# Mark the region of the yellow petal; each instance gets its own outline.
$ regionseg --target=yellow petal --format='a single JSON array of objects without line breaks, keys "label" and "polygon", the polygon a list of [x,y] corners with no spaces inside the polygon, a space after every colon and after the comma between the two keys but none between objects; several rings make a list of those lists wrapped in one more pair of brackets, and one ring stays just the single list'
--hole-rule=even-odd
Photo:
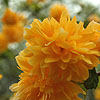
[{"label": "yellow petal", "polygon": [[49,54],[45,59],[45,63],[50,63],[59,61],[59,57],[55,56],[50,56]]},{"label": "yellow petal", "polygon": [[71,54],[69,53],[67,53],[67,54],[61,57],[61,60],[64,62],[69,62],[71,58]]}]

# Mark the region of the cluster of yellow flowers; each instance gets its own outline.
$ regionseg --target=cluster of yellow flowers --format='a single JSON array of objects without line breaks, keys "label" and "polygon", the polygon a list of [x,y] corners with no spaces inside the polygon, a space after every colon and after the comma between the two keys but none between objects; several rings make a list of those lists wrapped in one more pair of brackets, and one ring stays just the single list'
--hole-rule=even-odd
[{"label": "cluster of yellow flowers", "polygon": [[17,13],[16,15],[16,13],[11,11],[10,9],[6,9],[6,11],[2,19],[3,25],[4,23],[3,28],[3,33],[7,36],[8,40],[10,43],[13,42],[20,42],[18,41],[22,40],[23,36],[23,29],[22,20],[19,19],[21,19],[20,15],[19,17]]},{"label": "cluster of yellow flowers", "polygon": [[0,35],[0,53],[4,51],[5,50],[6,50],[8,43],[18,42],[22,40],[23,36],[24,28],[24,26],[22,22],[23,20],[23,18],[24,17],[20,16],[14,12],[7,8],[2,19],[3,26],[2,33]]},{"label": "cluster of yellow flowers", "polygon": [[[85,94],[83,90],[81,89],[79,85],[75,84],[78,82],[82,82],[88,78],[89,74],[88,70],[93,68],[97,66],[100,62],[98,58],[100,55],[100,51],[99,53],[100,47],[100,24],[97,23],[92,21],[84,30],[83,24],[85,23],[81,22],[77,23],[76,17],[75,17],[71,20],[66,10],[62,10],[55,13],[55,8],[54,10],[54,14],[58,13],[57,16],[60,15],[59,17],[54,17],[57,15],[50,15],[53,17],[44,19],[41,23],[39,20],[35,19],[31,25],[31,28],[26,28],[26,33],[24,37],[27,42],[26,44],[26,48],[22,51],[19,54],[16,58],[17,62],[19,66],[19,69],[23,71],[20,76],[20,81],[14,84],[9,88],[14,92],[14,96],[10,99],[13,100],[81,100],[78,96],[79,92]],[[66,9],[62,7],[61,9]],[[52,10],[51,13],[53,12]]]}]

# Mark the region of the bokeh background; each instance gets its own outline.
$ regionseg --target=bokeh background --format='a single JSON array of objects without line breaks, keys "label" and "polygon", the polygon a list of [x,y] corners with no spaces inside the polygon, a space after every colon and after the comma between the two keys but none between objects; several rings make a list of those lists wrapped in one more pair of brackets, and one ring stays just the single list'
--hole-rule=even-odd
[{"label": "bokeh background", "polygon": [[[83,21],[84,23],[84,27],[86,27],[91,20],[95,20],[96,22],[100,23],[100,1],[98,0],[36,0],[38,1],[32,0],[34,1],[28,0],[0,0],[0,35],[3,31],[3,27],[5,27],[5,25],[2,21],[2,19],[4,15],[7,8],[10,8],[12,11],[17,13],[24,17],[22,17],[22,20],[23,28],[28,27],[29,27],[30,23],[36,18],[42,21],[45,18],[50,16],[50,9],[52,5],[57,3],[64,4],[67,8],[70,14],[71,18],[75,16],[77,17],[77,21]],[[17,64],[15,58],[18,53],[25,48],[25,41],[26,40],[22,39],[21,40],[17,42],[18,41],[11,42],[8,44],[6,49],[1,53],[0,54],[0,75],[1,73],[3,77],[2,78],[0,81],[0,100],[9,100],[12,94],[10,90],[9,91],[9,86],[14,83],[17,82],[18,82],[19,78],[18,75],[19,75],[21,71],[17,68]],[[88,90],[87,100],[95,100],[93,94],[94,89],[89,89],[91,90]],[[100,68],[98,64],[97,72],[100,71]],[[2,43],[3,45],[3,41],[0,41],[0,47]],[[100,86],[100,82],[99,81],[98,87]],[[80,97],[82,97],[81,94]],[[8,15],[9,17],[9,12]],[[10,37],[12,37],[11,35]]]}]

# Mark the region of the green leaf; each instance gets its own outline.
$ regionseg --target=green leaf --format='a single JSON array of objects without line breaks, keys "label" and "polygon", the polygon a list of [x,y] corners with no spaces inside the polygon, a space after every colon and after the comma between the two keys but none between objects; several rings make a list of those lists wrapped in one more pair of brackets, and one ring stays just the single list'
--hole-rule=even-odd
[{"label": "green leaf", "polygon": [[95,68],[89,71],[89,77],[84,83],[85,88],[88,89],[96,89],[97,86],[99,81],[98,76],[96,72]]}]

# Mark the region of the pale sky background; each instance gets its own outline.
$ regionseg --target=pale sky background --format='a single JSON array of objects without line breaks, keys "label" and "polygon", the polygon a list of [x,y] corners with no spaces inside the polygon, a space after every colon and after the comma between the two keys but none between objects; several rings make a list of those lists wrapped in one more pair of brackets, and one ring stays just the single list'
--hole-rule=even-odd
[{"label": "pale sky background", "polygon": [[[89,2],[96,6],[99,5],[100,5],[100,0],[81,0],[84,1]],[[27,1],[25,0],[16,0],[16,2],[19,1],[17,2],[22,1]],[[14,0],[9,0],[12,1]],[[2,0],[0,0],[0,1],[1,1]]]},{"label": "pale sky background", "polygon": [[82,0],[85,1],[92,3],[92,4],[98,6],[96,5],[100,5],[100,0]]}]

